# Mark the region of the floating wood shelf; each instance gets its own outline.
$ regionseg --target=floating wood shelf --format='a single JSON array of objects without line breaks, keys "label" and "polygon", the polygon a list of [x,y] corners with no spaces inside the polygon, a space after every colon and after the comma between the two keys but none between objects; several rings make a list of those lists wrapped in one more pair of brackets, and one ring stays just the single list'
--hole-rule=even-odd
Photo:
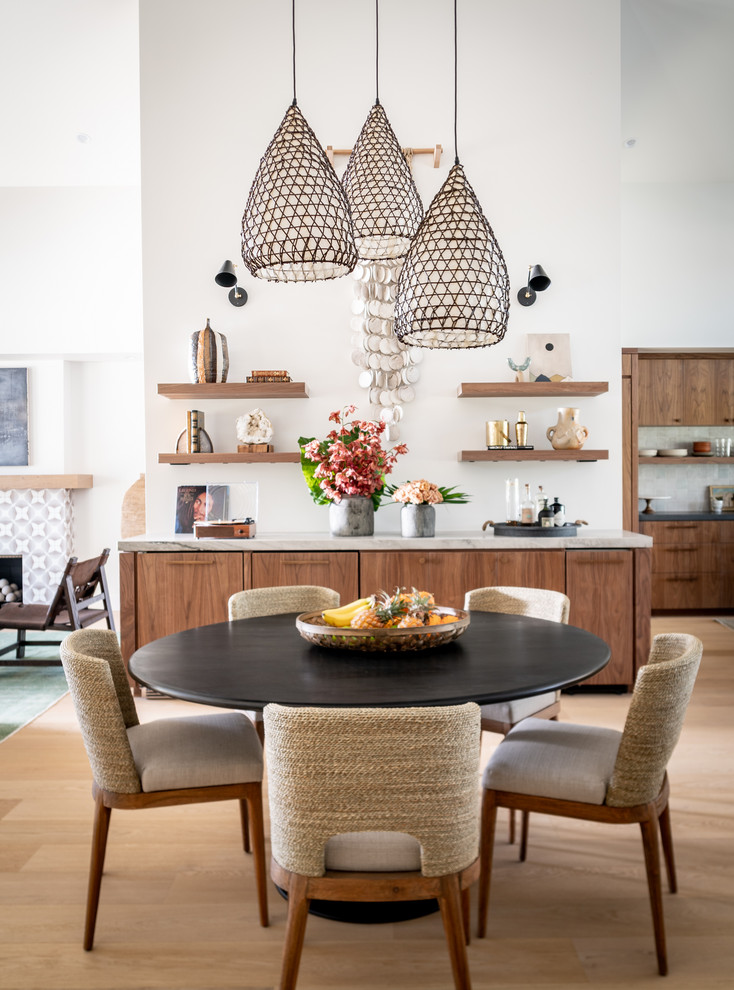
[{"label": "floating wood shelf", "polygon": [[474,382],[460,383],[457,396],[461,398],[530,397],[593,396],[608,392],[608,382],[589,382],[571,381],[569,382],[504,382],[492,383]]},{"label": "floating wood shelf", "polygon": [[158,463],[179,465],[194,464],[229,463],[300,463],[300,452],[251,452],[247,453],[231,452],[185,453],[158,453]]},{"label": "floating wood shelf", "polygon": [[308,391],[305,382],[281,382],[267,383],[226,382],[196,384],[190,383],[158,384],[158,394],[170,399],[200,400],[207,399],[272,398],[308,398]]},{"label": "floating wood shelf", "polygon": [[[443,149],[442,145],[438,144],[431,148],[401,148],[403,154],[410,165],[413,157],[416,155],[433,155],[433,168],[439,168]],[[344,149],[338,149],[328,144],[325,149],[328,158],[333,166],[335,156],[350,156],[353,150],[352,148]]]},{"label": "floating wood shelf", "polygon": [[89,489],[93,487],[93,474],[63,474],[61,475],[0,475],[0,490],[39,489]]},{"label": "floating wood shelf", "polygon": [[502,450],[467,450],[459,452],[459,461],[575,461],[585,462],[608,459],[608,450],[518,450],[514,449]]}]

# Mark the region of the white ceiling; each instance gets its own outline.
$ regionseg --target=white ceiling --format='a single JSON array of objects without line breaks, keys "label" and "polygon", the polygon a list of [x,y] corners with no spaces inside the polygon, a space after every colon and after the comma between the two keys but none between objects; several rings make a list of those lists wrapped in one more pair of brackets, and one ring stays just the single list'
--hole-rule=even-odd
[{"label": "white ceiling", "polygon": [[[0,186],[68,185],[125,185],[139,182],[137,0],[18,0],[0,4],[0,34],[14,43],[7,46],[0,67],[0,87],[14,97],[0,102],[0,128],[6,153],[0,157]],[[622,179],[627,182],[703,182],[734,181],[734,129],[732,125],[732,98],[734,94],[734,0],[621,0],[622,19]],[[636,147],[626,151],[623,141],[634,137]],[[84,144],[77,136],[88,134],[91,139]]]},{"label": "white ceiling", "polygon": [[734,133],[732,105],[734,98],[734,0],[622,0],[622,141],[636,138],[635,148],[623,151],[622,178],[629,182],[734,182]]}]

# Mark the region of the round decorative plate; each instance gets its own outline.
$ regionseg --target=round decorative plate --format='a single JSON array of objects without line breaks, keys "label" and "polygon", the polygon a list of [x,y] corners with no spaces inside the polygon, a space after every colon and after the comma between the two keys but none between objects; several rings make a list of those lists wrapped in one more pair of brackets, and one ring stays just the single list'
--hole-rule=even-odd
[{"label": "round decorative plate", "polygon": [[349,627],[334,627],[325,622],[320,612],[304,613],[296,617],[296,626],[301,636],[312,644],[322,647],[369,652],[403,652],[423,650],[448,643],[462,635],[470,622],[469,611],[437,606],[436,611],[441,615],[451,615],[457,617],[455,622],[430,626],[406,628],[356,629]]}]

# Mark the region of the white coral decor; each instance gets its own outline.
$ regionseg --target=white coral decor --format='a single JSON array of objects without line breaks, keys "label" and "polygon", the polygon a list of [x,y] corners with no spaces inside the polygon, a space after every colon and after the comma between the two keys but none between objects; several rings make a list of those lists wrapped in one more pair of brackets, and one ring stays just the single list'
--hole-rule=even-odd
[{"label": "white coral decor", "polygon": [[238,441],[243,444],[269,443],[272,439],[274,430],[270,421],[261,409],[256,408],[236,419],[236,434]]}]

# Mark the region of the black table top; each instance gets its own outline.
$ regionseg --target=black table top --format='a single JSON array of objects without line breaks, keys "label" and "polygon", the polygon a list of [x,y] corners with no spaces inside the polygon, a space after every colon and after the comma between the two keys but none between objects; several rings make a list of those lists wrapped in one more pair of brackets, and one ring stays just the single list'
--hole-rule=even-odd
[{"label": "black table top", "polygon": [[610,649],[603,640],[581,629],[549,621],[499,613],[472,612],[470,625],[462,636],[449,644],[411,653],[366,653],[317,647],[304,640],[296,630],[294,614],[247,619],[204,626],[167,636],[139,648],[129,660],[130,673],[143,685],[180,699],[227,708],[260,710],[269,702],[330,707],[397,707],[462,703],[468,701],[484,704],[539,694],[575,684],[601,670],[610,659]]}]

